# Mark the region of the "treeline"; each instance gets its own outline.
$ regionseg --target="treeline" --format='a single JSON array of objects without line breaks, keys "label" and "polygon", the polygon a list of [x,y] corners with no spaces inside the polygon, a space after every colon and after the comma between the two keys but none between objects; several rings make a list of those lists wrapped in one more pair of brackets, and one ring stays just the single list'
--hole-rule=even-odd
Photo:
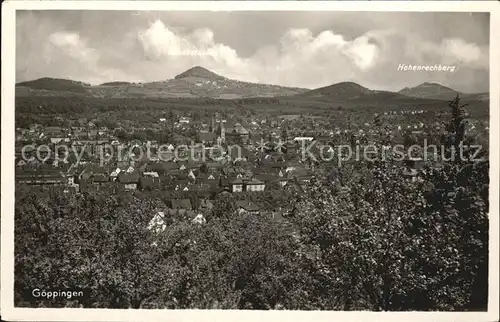
[{"label": "treeline", "polygon": [[218,105],[205,104],[203,101],[175,99],[155,100],[133,99],[103,99],[88,97],[51,97],[40,96],[36,97],[17,97],[15,102],[16,110],[16,127],[28,127],[32,124],[36,123],[44,125],[56,125],[55,117],[60,116],[69,122],[68,114],[75,120],[80,117],[89,119],[101,118],[114,119],[113,123],[119,123],[124,120],[129,120],[137,122],[158,122],[160,117],[176,121],[178,117],[187,113],[192,115],[194,120],[198,120],[202,117],[209,117],[216,112],[224,116],[241,113],[240,108],[234,104]]},{"label": "treeline", "polygon": [[16,113],[52,114],[69,113],[74,113],[79,114],[93,112],[110,112],[120,110],[163,110],[170,107],[174,112],[182,112],[185,108],[192,109],[198,109],[210,106],[210,111],[213,108],[237,108],[239,104],[279,104],[279,100],[274,98],[248,98],[231,100],[217,99],[207,99],[201,98],[197,99],[187,98],[166,98],[158,99],[148,98],[144,99],[140,98],[108,98],[104,99],[91,97],[77,96],[73,97],[51,96],[32,96],[28,97],[16,97]]},{"label": "treeline", "polygon": [[33,89],[37,89],[59,91],[65,91],[79,93],[86,93],[86,87],[91,85],[82,82],[63,79],[51,78],[46,77],[30,81],[22,82],[16,84],[16,87],[20,86],[24,86]]}]

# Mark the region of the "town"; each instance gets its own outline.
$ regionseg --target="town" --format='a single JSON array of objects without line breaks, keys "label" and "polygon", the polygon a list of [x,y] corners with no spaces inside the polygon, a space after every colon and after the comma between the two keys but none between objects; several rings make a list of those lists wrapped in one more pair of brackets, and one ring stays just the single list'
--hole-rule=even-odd
[{"label": "town", "polygon": [[158,318],[160,313],[203,318],[213,313],[249,314],[272,310],[303,318],[311,310],[315,319],[326,316],[317,311],[390,312],[477,312],[483,320],[496,294],[491,294],[493,251],[498,242],[491,227],[498,208],[494,196],[498,174],[489,162],[498,162],[492,141],[495,130],[490,64],[491,12],[479,12],[365,11],[312,11],[316,3],[285,5],[286,10],[249,10],[254,4],[234,10],[224,3],[190,3],[190,10],[169,9],[132,11],[133,3],[120,10],[17,10],[15,18],[15,62],[9,54],[1,64],[15,68],[15,98],[3,106],[4,113],[3,158],[5,162],[2,192],[2,282],[13,290],[3,290],[11,318],[30,320],[66,312],[109,320]]},{"label": "town", "polygon": [[[81,118],[68,121],[59,119],[59,123],[71,123],[72,126],[42,126],[34,123],[27,128],[18,128],[16,132],[16,183],[43,186],[58,186],[66,193],[79,193],[94,190],[109,194],[139,190],[143,192],[175,194],[179,199],[173,199],[167,204],[172,209],[183,209],[196,217],[198,208],[212,204],[217,195],[224,192],[237,193],[245,200],[244,194],[298,186],[308,182],[315,176],[328,176],[334,164],[328,160],[308,160],[303,153],[304,142],[313,142],[315,151],[325,146],[330,149],[341,144],[406,144],[419,142],[429,134],[436,133],[436,138],[443,128],[439,122],[428,122],[430,113],[420,109],[392,111],[376,114],[373,119],[357,126],[350,124],[350,128],[337,127],[325,118],[300,115],[285,115],[272,118],[224,119],[216,112],[211,118],[194,120],[192,115],[168,118],[160,118],[148,128],[124,127],[119,125],[113,128],[105,126],[102,120]],[[471,135],[485,134],[488,128],[486,123],[471,119],[467,124],[467,133]],[[406,162],[403,175],[414,181],[423,162]],[[259,212],[264,207],[249,200],[238,204],[242,211]],[[172,133],[182,133],[176,137],[152,140],[162,129],[170,129]],[[72,153],[63,154],[55,149],[65,145]],[[392,120],[404,120],[404,116],[412,116],[412,122],[397,123]],[[124,133],[138,134],[134,139],[125,137]],[[153,133],[149,138],[143,133],[148,130]],[[173,150],[181,146],[180,152]],[[143,152],[147,146],[148,154]],[[158,150],[160,144],[164,147]]]}]

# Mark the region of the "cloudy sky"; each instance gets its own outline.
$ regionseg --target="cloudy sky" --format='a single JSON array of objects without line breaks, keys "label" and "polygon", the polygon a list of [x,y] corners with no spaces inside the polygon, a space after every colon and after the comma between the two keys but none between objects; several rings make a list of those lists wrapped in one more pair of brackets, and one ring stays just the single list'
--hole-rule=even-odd
[{"label": "cloudy sky", "polygon": [[[18,11],[16,19],[16,82],[44,77],[56,77],[83,81],[95,84],[111,81],[155,81],[169,79],[189,68],[198,65],[230,78],[248,81],[311,88],[325,86],[342,81],[353,81],[373,89],[398,90],[406,86],[413,86],[426,81],[440,83],[465,92],[489,91],[489,14],[476,13],[328,12],[173,12],[87,11]],[[396,71],[399,64],[456,65],[455,72]]]}]

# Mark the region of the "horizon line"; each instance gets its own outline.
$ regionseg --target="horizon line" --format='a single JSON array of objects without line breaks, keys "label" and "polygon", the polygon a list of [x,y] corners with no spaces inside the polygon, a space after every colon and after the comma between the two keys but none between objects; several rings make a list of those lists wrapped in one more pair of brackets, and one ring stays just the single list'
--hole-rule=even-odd
[{"label": "horizon line", "polygon": [[[490,93],[490,91],[470,92],[462,92],[436,81],[430,80],[411,86],[412,85],[405,86],[397,90],[386,90],[374,89],[352,80],[347,80],[323,86],[312,88],[296,86],[290,86],[270,83],[258,82],[254,82],[235,79],[230,78],[220,75],[202,67],[204,69],[228,80],[248,83],[252,84],[276,86],[287,88],[303,89],[312,91],[344,83],[353,83],[372,91],[389,92],[397,93],[405,89],[411,89],[426,84],[443,86],[461,94],[475,94]],[[15,87],[22,83],[31,82],[44,79],[62,80],[85,84],[81,87],[96,87],[111,83],[127,83],[131,85],[158,83],[166,82],[175,80],[177,76],[190,70],[195,67],[200,67],[202,66],[194,66],[186,70],[173,77],[160,80],[144,81],[113,80],[101,83],[92,83],[70,78],[66,78],[46,76],[28,80],[18,81],[15,82]],[[204,78],[203,76],[198,78]]]}]

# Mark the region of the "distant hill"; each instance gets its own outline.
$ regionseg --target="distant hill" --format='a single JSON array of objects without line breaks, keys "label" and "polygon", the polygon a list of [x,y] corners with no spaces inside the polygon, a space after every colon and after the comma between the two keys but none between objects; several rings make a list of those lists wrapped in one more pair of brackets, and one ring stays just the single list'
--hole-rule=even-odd
[{"label": "distant hill", "polygon": [[60,92],[67,92],[86,93],[86,87],[88,87],[91,85],[86,83],[71,80],[54,78],[46,78],[48,77],[29,81],[21,82],[16,84],[16,87],[23,87],[35,90],[57,91]]},{"label": "distant hill", "polygon": [[407,87],[399,91],[400,94],[410,97],[430,99],[445,100],[451,100],[456,97],[457,94],[463,99],[470,101],[471,100],[489,100],[489,93],[463,93],[437,83],[425,82],[417,86],[410,88]]},{"label": "distant hill", "polygon": [[112,82],[108,82],[100,84],[100,86],[118,86],[129,85],[133,83],[122,81],[114,81]]},{"label": "distant hill", "polygon": [[354,82],[342,82],[309,91],[303,94],[304,96],[313,97],[329,97],[343,99],[349,99],[361,96],[362,95],[368,94],[372,91]]},{"label": "distant hill", "polygon": [[94,86],[81,82],[69,80],[49,78],[44,78],[16,84],[16,95],[21,96],[72,96],[76,93],[101,98],[178,98],[200,98],[233,99],[243,98],[288,96],[306,92],[307,89],[246,82],[226,78],[200,66],[195,66],[169,80],[145,83],[134,83],[123,81],[113,81]]},{"label": "distant hill", "polygon": [[372,90],[353,82],[341,82],[335,84],[312,90],[302,94],[296,95],[302,97],[315,98],[323,100],[327,100],[335,102],[364,102],[389,100],[400,99],[407,99],[409,98],[400,94],[388,91],[384,91]]},{"label": "distant hill", "polygon": [[471,94],[465,94],[465,99],[470,100],[475,100],[482,101],[489,100],[489,93],[475,93]]},{"label": "distant hill", "polygon": [[400,94],[411,97],[424,98],[432,99],[449,100],[453,99],[457,94],[464,97],[464,94],[447,87],[437,83],[426,82],[411,88],[406,87],[399,91]]},{"label": "distant hill", "polygon": [[314,98],[325,101],[340,102],[347,102],[368,104],[372,103],[377,104],[385,102],[403,102],[411,103],[412,101],[416,103],[416,99],[432,100],[436,101],[453,99],[457,94],[463,99],[467,101],[482,100],[489,100],[489,93],[478,93],[472,94],[462,93],[437,83],[432,83],[426,82],[411,88],[405,88],[397,92],[372,90],[353,82],[342,82],[316,89],[296,95],[300,97]]},{"label": "distant hill", "polygon": [[226,78],[215,73],[209,70],[199,66],[196,66],[192,68],[176,76],[175,75],[175,79],[181,79],[189,77],[202,78],[208,80],[214,80],[212,81],[221,80],[225,80]]},{"label": "distant hill", "polygon": [[[123,81],[113,81],[94,86],[83,82],[64,79],[50,78],[41,78],[36,80],[23,82],[16,84],[16,96],[65,96],[72,97],[76,95],[110,99],[115,98],[150,98],[154,99],[169,98],[203,98],[226,99],[277,97],[276,98],[286,97],[301,101],[321,101],[325,103],[344,103],[378,105],[391,102],[395,103],[412,103],[418,100],[451,100],[458,92],[436,83],[424,83],[412,88],[406,88],[398,92],[372,90],[353,82],[343,82],[311,90],[302,88],[247,82],[226,78],[200,66],[195,66],[169,80],[145,83],[135,83]],[[462,98],[468,101],[484,101],[489,99],[489,93],[468,94],[458,93]]]},{"label": "distant hill", "polygon": [[274,85],[253,83],[233,80],[217,74],[205,68],[199,66],[195,66],[169,80],[152,82],[139,84],[128,83],[121,85],[117,82],[107,85],[92,86],[89,91],[94,97],[111,98],[136,97],[151,98],[204,98],[231,99],[257,97],[265,97],[288,96],[306,92],[308,89],[286,87],[282,86]]}]

